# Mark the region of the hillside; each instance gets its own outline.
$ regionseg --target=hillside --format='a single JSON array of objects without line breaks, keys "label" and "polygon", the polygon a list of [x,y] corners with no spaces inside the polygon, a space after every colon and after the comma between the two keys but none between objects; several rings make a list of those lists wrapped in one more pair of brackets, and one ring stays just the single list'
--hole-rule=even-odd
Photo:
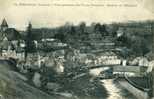
[{"label": "hillside", "polygon": [[0,61],[0,98],[3,97],[2,99],[4,98],[5,99],[64,99],[66,98],[54,95],[50,95],[26,83],[26,78],[17,72],[13,71],[16,69],[12,67],[14,66],[12,65],[7,61],[1,60]]}]

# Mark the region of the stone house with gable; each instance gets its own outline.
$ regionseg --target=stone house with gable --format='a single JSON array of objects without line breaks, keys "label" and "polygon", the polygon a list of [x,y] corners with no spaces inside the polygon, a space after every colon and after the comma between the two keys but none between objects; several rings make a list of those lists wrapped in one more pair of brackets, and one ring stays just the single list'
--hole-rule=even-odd
[{"label": "stone house with gable", "polygon": [[[14,59],[18,58],[22,58],[17,56],[19,55],[18,54],[24,53],[24,46],[20,46],[20,45],[25,43],[21,43],[22,39],[21,41],[21,36],[19,32],[14,28],[9,28],[9,27],[6,20],[4,19],[3,18],[2,24],[0,26],[0,57],[3,58],[16,58]],[[19,50],[20,48],[20,52]]]}]

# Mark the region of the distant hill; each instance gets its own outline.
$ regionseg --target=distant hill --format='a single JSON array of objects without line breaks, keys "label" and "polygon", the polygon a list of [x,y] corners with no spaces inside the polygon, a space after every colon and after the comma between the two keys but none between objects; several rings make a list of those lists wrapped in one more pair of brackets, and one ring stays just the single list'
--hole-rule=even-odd
[{"label": "distant hill", "polygon": [[[85,22],[85,26],[84,27],[80,27],[80,23],[79,25],[64,25],[59,27],[53,28],[32,28],[32,35],[33,39],[38,40],[42,39],[43,38],[51,38],[55,37],[56,34],[60,34],[64,35],[65,38],[68,39],[67,37],[67,35],[70,39],[70,35],[69,37],[68,35],[72,34],[74,36],[78,35],[83,36],[88,33],[94,33],[100,31],[98,32],[103,32],[104,30],[101,29],[102,26],[105,26],[105,31],[107,32],[111,34],[114,33],[116,33],[119,27],[123,27],[125,32],[128,34],[133,35],[133,34],[145,36],[143,35],[149,35],[147,36],[151,35],[151,24],[154,24],[154,21],[150,21],[151,20],[147,21],[143,21],[139,22],[134,21],[122,23],[117,23],[105,24],[95,23],[88,26]],[[22,33],[20,34],[26,35],[26,31],[22,31]],[[100,25],[99,29],[96,29],[96,28],[98,24]],[[83,31],[84,29],[84,33]]]}]

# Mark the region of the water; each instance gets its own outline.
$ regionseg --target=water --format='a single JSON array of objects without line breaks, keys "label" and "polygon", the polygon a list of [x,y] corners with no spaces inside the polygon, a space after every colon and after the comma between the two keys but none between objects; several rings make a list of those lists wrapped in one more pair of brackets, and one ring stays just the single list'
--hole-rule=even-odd
[{"label": "water", "polygon": [[[102,85],[106,90],[108,94],[108,97],[104,99],[136,99],[132,94],[125,89],[121,87],[118,83],[115,83],[117,82],[113,80],[115,79],[103,79],[102,81],[101,79]],[[102,70],[100,68],[98,69],[90,70],[90,74],[93,76],[97,77]]]},{"label": "water", "polygon": [[108,91],[109,97],[108,95],[107,99],[137,99],[133,96],[131,95],[133,94],[131,94],[127,91],[121,88],[117,85],[114,83],[113,79],[108,79],[104,80],[101,80],[102,84],[106,89]]},{"label": "water", "polygon": [[106,99],[122,99],[123,97],[118,93],[120,93],[120,89],[119,89],[114,85],[112,80],[102,80],[103,84],[103,85],[107,90],[109,94],[109,97]]}]

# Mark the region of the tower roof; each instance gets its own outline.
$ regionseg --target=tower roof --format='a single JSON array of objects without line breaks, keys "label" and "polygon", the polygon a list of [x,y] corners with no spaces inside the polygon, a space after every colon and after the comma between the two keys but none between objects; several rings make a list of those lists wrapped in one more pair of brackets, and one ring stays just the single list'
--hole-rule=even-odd
[{"label": "tower roof", "polygon": [[1,25],[1,27],[8,27],[8,26],[7,22],[4,18]]}]

